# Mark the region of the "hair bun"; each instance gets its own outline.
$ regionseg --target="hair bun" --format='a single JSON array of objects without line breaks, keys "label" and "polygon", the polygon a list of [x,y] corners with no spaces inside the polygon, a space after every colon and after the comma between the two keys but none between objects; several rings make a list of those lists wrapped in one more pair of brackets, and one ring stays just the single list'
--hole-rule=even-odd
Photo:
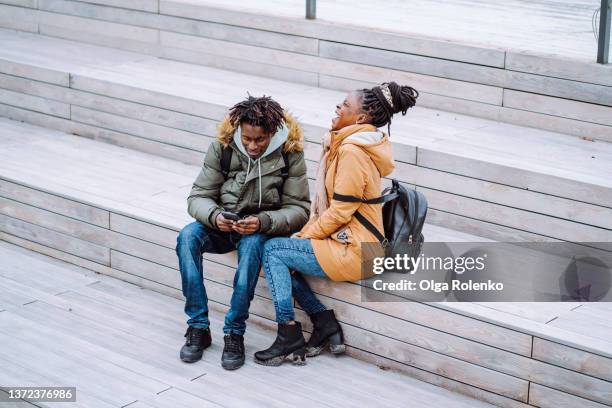
[{"label": "hair bun", "polygon": [[386,85],[389,89],[391,96],[393,104],[392,110],[393,114],[401,112],[402,115],[406,115],[408,109],[414,107],[419,94],[417,90],[409,86],[401,86],[395,82],[389,82],[381,85],[382,87]]}]

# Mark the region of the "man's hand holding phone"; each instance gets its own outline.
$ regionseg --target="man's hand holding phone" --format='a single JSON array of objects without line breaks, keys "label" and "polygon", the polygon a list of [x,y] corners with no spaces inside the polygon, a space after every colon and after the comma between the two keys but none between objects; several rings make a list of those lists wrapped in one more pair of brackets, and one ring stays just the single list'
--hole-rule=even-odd
[{"label": "man's hand holding phone", "polygon": [[230,232],[233,230],[233,226],[235,222],[236,221],[226,218],[223,214],[225,213],[221,213],[217,215],[215,222],[220,231],[225,232]]},{"label": "man's hand holding phone", "polygon": [[216,223],[220,231],[227,232],[235,231],[243,235],[249,235],[257,232],[260,228],[260,223],[258,218],[254,216],[249,216],[243,219],[241,219],[239,215],[234,213],[224,211],[217,216]]},{"label": "man's hand holding phone", "polygon": [[260,227],[260,223],[258,218],[254,216],[249,216],[238,221],[233,224],[233,230],[243,235],[249,235],[259,231]]}]

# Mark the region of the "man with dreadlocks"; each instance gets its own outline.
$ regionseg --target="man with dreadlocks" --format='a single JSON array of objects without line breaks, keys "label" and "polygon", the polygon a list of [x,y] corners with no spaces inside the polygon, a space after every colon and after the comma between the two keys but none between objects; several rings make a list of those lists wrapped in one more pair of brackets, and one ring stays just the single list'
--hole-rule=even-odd
[{"label": "man with dreadlocks", "polygon": [[179,259],[183,293],[186,299],[185,312],[189,316],[185,343],[180,352],[181,361],[190,363],[200,360],[204,349],[211,345],[206,291],[204,287],[202,253],[222,254],[238,249],[238,263],[234,278],[230,308],[225,317],[222,367],[235,370],[244,364],[244,335],[249,308],[258,279],[264,245],[268,237],[288,235],[297,231],[308,221],[310,206],[309,189],[303,150],[303,133],[296,120],[270,97],[249,97],[234,106],[219,126],[217,139],[208,147],[203,166],[188,197],[188,212],[196,221],[184,227],[178,235],[176,251]]}]

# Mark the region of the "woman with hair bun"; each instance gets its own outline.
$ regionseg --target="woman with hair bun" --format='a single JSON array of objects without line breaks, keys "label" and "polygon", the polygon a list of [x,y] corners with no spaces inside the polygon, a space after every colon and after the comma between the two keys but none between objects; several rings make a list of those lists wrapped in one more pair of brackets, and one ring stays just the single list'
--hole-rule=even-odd
[{"label": "woman with hair bun", "polygon": [[[315,296],[302,274],[338,281],[355,281],[361,279],[361,242],[377,242],[376,237],[356,218],[356,211],[379,230],[383,230],[382,205],[334,200],[334,194],[359,197],[367,200],[381,195],[381,178],[390,174],[394,168],[389,136],[377,129],[386,126],[389,133],[393,115],[400,112],[404,115],[414,105],[419,94],[415,89],[390,82],[372,88],[350,92],[341,104],[336,105],[336,116],[332,119],[330,130],[322,140],[323,150],[317,175],[315,196],[311,204],[311,219],[294,237],[272,238],[265,243],[263,259],[264,272],[274,301],[278,331],[277,337],[270,348],[255,353],[255,362],[265,365],[279,365],[292,353],[294,364],[305,364],[305,356],[315,356],[328,346],[333,354],[345,352],[342,330],[332,310],[328,310]],[[309,316],[313,324],[313,332],[307,343],[304,339],[300,322],[295,321],[292,295]]]}]

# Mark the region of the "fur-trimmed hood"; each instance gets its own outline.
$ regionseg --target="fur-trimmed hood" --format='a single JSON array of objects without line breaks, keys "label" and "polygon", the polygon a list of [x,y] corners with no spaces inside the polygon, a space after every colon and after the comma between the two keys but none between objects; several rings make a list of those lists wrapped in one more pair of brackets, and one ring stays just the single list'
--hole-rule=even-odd
[{"label": "fur-trimmed hood", "polygon": [[[285,123],[284,125],[287,129],[288,133],[287,138],[283,145],[283,150],[288,153],[293,152],[302,152],[304,149],[304,140],[303,131],[296,118],[292,116],[289,112],[285,111],[284,113]],[[229,116],[227,116],[218,124],[218,133],[217,138],[221,145],[225,147],[229,145],[233,139],[234,134],[236,130],[230,123]]]}]

